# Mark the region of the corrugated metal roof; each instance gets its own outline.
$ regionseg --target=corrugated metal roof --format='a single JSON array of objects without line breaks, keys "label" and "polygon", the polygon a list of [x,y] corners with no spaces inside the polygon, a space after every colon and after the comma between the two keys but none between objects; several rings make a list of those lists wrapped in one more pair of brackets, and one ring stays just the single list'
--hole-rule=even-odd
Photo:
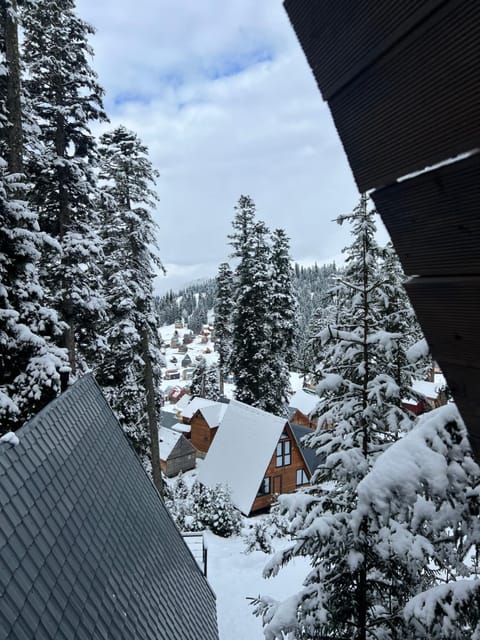
[{"label": "corrugated metal roof", "polygon": [[215,597],[172,521],[159,496],[126,438],[92,376],[85,376],[17,432],[19,445],[0,444],[0,635],[2,640],[87,639],[217,640]]}]

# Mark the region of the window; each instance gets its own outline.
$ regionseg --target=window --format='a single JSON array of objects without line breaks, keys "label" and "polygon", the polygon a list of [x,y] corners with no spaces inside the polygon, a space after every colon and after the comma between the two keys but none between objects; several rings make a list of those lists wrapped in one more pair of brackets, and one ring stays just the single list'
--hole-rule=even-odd
[{"label": "window", "polygon": [[291,462],[291,443],[288,439],[286,440],[280,440],[277,445],[276,452],[276,467],[288,466]]},{"label": "window", "polygon": [[304,469],[297,469],[296,474],[296,486],[300,486],[309,483],[309,479]]},{"label": "window", "polygon": [[271,481],[270,477],[265,477],[262,482],[258,491],[258,495],[266,495],[270,494],[271,490]]}]

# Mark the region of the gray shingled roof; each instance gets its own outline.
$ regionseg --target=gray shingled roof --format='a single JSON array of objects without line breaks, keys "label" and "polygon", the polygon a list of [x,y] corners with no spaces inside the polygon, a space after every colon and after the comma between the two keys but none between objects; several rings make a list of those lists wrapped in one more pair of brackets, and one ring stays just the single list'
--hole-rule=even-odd
[{"label": "gray shingled roof", "polygon": [[131,640],[218,640],[214,595],[127,440],[92,376],[85,376],[18,431],[19,445],[0,444],[0,638],[12,640],[120,639]]},{"label": "gray shingled roof", "polygon": [[306,465],[311,475],[314,472],[321,461],[320,457],[316,455],[315,450],[302,444],[302,438],[307,435],[311,435],[314,431],[313,429],[303,426],[291,423],[289,423],[291,429]]}]

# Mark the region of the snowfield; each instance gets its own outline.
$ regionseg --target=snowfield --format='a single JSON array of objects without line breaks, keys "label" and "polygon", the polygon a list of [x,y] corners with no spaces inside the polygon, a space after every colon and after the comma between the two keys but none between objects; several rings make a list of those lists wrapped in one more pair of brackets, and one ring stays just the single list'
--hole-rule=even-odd
[{"label": "snowfield", "polygon": [[[208,531],[205,534],[205,542],[208,546],[207,578],[217,597],[217,611],[220,640],[262,640],[264,637],[262,629],[261,619],[253,615],[253,608],[249,602],[248,598],[266,595],[282,600],[299,591],[303,580],[308,573],[309,565],[307,559],[297,558],[282,569],[276,577],[268,579],[262,577],[263,568],[271,556],[257,550],[245,555],[246,541],[239,535],[227,539],[221,538]],[[279,550],[288,543],[286,539],[274,539],[275,550]],[[251,523],[258,521],[259,517],[246,520]]]}]

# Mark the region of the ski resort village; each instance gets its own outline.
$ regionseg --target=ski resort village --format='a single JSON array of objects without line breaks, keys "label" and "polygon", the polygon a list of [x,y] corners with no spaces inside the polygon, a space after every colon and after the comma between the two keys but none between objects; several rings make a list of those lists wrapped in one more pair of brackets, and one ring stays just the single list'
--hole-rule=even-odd
[{"label": "ski resort village", "polygon": [[479,116],[480,2],[473,0],[288,0],[173,3],[159,0],[1,0],[0,17],[0,640],[480,640],[480,338],[478,333],[480,284],[480,155]]}]

